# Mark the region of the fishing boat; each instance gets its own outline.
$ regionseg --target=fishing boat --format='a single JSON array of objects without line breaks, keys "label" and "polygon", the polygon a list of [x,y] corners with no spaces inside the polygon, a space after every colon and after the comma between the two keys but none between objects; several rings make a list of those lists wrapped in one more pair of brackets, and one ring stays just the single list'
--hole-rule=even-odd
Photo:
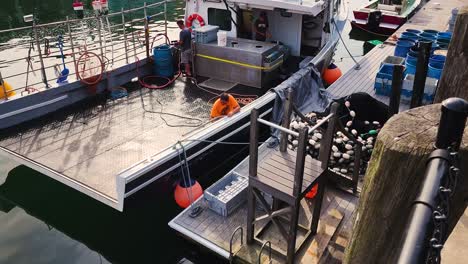
[{"label": "fishing boat", "polygon": [[389,35],[396,31],[400,26],[404,24],[420,5],[422,1],[418,0],[373,0],[356,10],[353,10],[354,18],[351,22],[352,27],[354,28],[381,34]]},{"label": "fishing boat", "polygon": [[[198,167],[205,175],[214,162],[239,149],[217,144],[221,141],[247,142],[250,110],[256,108],[263,118],[271,118],[278,92],[305,82],[312,70],[320,74],[329,65],[339,38],[338,1],[221,0],[217,1],[185,1],[185,23],[192,30],[193,78],[186,77],[180,72],[178,50],[171,40],[178,40],[179,34],[175,21],[168,21],[167,10],[182,2],[162,1],[124,10],[110,10],[104,5],[93,2],[94,12],[87,16],[77,13],[76,18],[41,25],[34,17],[24,17],[32,25],[22,28],[1,30],[0,35],[29,36],[10,40],[0,48],[2,57],[1,82],[4,93],[0,103],[0,153],[48,176],[120,211],[124,211],[124,200],[151,183],[178,178],[182,148],[187,163],[195,172]],[[224,91],[235,96],[242,106],[238,114],[211,122],[209,114],[212,103]],[[267,16],[271,36],[264,41],[255,40],[252,25],[262,12]],[[173,63],[164,66],[171,73],[164,77],[157,68],[168,61]],[[79,3],[74,10],[82,10]],[[61,32],[54,36],[49,32]],[[15,58],[5,54],[17,54]]]}]

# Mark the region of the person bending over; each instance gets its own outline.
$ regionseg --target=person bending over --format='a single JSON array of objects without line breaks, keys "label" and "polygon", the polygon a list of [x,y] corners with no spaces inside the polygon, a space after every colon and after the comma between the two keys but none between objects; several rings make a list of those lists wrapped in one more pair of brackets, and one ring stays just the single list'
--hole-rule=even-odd
[{"label": "person bending over", "polygon": [[240,107],[238,103],[232,95],[226,93],[222,93],[224,94],[221,94],[219,99],[217,99],[213,105],[211,112],[211,116],[210,114],[211,119],[214,119],[225,116],[229,116],[230,117],[240,111]]}]

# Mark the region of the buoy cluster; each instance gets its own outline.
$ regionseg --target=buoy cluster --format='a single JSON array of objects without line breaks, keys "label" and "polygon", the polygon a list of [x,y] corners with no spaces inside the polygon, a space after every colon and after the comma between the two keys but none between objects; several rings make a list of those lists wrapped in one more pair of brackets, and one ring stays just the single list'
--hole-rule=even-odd
[{"label": "buoy cluster", "polygon": [[[364,125],[359,132],[354,126],[354,120],[357,115],[355,111],[351,109],[351,105],[349,101],[345,101],[345,105],[348,112],[348,120],[345,125],[345,130],[349,132],[362,144],[360,160],[358,161],[355,160],[355,142],[350,139],[342,131],[337,131],[334,136],[330,159],[329,168],[337,172],[350,175],[353,173],[355,162],[360,162],[360,174],[364,174],[367,168],[368,160],[369,162],[374,146],[375,140],[381,127],[380,121],[364,121]],[[308,136],[308,145],[306,149],[308,155],[315,159],[318,159],[322,139],[326,130],[319,128]],[[302,120],[300,116],[295,116],[290,124],[290,129],[297,132],[306,127],[311,127],[321,121],[323,117],[317,113],[312,112],[305,115],[311,122],[310,124]],[[288,137],[288,148],[292,150],[296,150],[298,146],[298,139],[290,134]]]}]

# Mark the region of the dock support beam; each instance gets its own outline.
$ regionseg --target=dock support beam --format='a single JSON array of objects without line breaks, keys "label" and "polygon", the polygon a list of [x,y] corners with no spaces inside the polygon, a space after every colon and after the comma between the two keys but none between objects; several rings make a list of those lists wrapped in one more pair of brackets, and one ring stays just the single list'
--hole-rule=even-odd
[{"label": "dock support beam", "polygon": [[403,79],[404,66],[402,65],[394,65],[393,67],[393,71],[392,86],[389,104],[389,111],[388,116],[389,118],[395,114],[399,113],[400,100],[402,87]]},{"label": "dock support beam", "polygon": [[249,158],[249,180],[248,195],[247,199],[248,203],[247,214],[247,243],[250,244],[254,241],[254,226],[253,222],[255,218],[255,213],[256,201],[253,188],[250,182],[251,178],[255,178],[257,176],[258,154],[258,144],[259,132],[258,123],[259,113],[257,109],[253,109],[251,112],[250,121],[250,135]]},{"label": "dock support beam", "polygon": [[414,82],[413,85],[413,92],[411,100],[410,108],[413,108],[421,106],[424,93],[426,78],[428,70],[428,65],[432,43],[430,42],[423,41],[419,43],[419,51]]}]

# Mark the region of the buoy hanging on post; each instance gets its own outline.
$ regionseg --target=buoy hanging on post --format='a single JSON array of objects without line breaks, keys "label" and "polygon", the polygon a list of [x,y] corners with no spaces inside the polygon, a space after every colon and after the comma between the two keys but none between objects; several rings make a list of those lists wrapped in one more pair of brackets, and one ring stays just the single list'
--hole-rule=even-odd
[{"label": "buoy hanging on post", "polygon": [[309,199],[313,199],[316,195],[318,190],[318,184],[315,184],[311,189],[305,196],[305,197]]},{"label": "buoy hanging on post", "polygon": [[177,186],[176,187],[174,193],[174,197],[177,204],[182,208],[186,208],[191,205],[191,201],[195,201],[196,200],[201,196],[203,195],[203,190],[200,184],[195,180],[191,179],[190,186],[185,186],[184,181],[181,180]]},{"label": "buoy hanging on post", "polygon": [[84,6],[83,2],[81,2],[77,0],[75,0],[73,4],[73,8],[76,15],[79,19],[83,19],[84,17]]}]

